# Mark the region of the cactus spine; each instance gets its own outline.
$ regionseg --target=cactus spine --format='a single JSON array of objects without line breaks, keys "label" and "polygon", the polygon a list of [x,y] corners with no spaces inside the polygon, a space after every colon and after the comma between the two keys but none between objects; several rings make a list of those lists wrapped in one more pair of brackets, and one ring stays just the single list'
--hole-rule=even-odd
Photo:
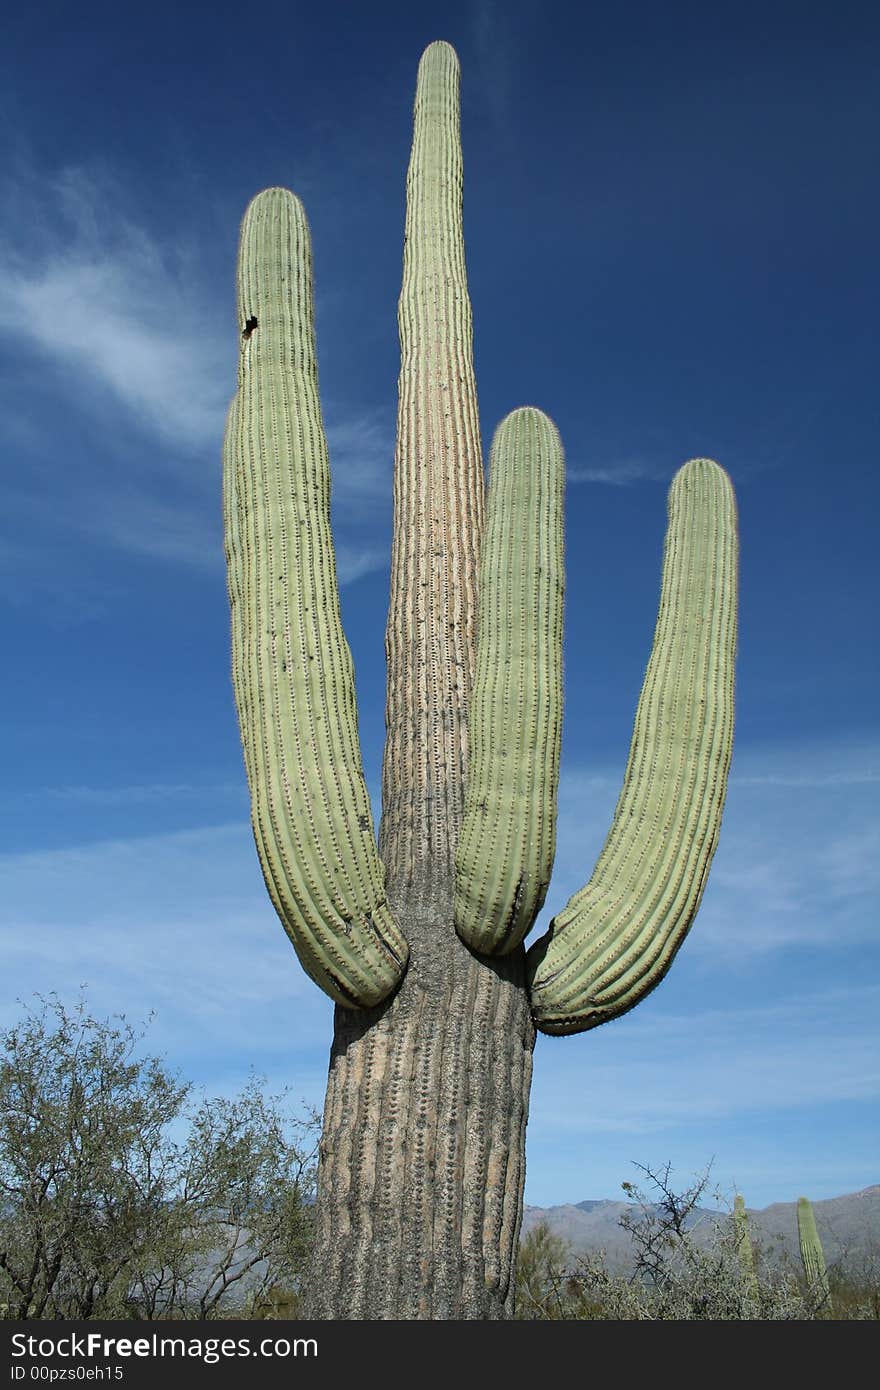
[{"label": "cactus spine", "polygon": [[808,1199],[802,1196],[798,1199],[797,1208],[798,1233],[800,1250],[808,1291],[817,1300],[817,1307],[829,1310],[831,1297],[830,1288],[823,1249],[818,1232],[812,1207]]},{"label": "cactus spine", "polygon": [[458,58],[448,44],[431,43],[418,68],[398,322],[401,340],[382,817],[377,854],[360,760],[351,662],[340,623],[328,512],[329,474],[317,389],[308,229],[298,199],[279,188],[258,195],[244,216],[239,257],[240,372],[225,439],[224,486],[234,683],[251,796],[254,834],[270,895],[308,973],[337,1002],[315,1210],[317,1257],[305,1303],[309,1316],[333,1318],[494,1318],[510,1316],[524,1182],[524,1146],[535,1029],[559,1034],[590,1028],[634,1006],[663,976],[696,913],[717,839],[730,755],[735,614],[736,520],[730,481],[717,465],[701,458],[684,466],[672,486],[659,619],[615,821],[593,877],[527,955],[522,944],[544,899],[553,859],[561,719],[562,447],[553,422],[534,407],[515,411],[500,425],[491,451],[489,504],[484,536],[482,466],[463,237]]}]

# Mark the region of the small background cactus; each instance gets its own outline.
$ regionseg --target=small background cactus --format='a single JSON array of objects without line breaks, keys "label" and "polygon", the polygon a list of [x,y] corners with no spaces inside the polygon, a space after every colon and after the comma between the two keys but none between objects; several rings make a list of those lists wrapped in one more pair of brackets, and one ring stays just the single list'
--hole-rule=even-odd
[{"label": "small background cactus", "polygon": [[743,1280],[751,1294],[757,1297],[758,1285],[755,1263],[755,1257],[749,1231],[748,1219],[743,1196],[737,1192],[735,1196],[733,1216],[738,1260]]},{"label": "small background cactus", "polygon": [[811,1204],[807,1198],[802,1196],[798,1199],[797,1208],[798,1237],[808,1295],[816,1301],[817,1309],[831,1312],[831,1293],[824,1253]]}]

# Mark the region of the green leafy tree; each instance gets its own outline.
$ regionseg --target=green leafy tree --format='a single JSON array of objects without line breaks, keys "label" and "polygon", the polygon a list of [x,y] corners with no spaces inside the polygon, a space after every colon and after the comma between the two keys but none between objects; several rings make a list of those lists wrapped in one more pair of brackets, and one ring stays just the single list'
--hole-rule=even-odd
[{"label": "green leafy tree", "polygon": [[562,1318],[566,1316],[567,1296],[566,1286],[567,1272],[573,1260],[571,1248],[566,1240],[553,1232],[545,1220],[532,1228],[521,1240],[517,1256],[516,1273],[515,1318],[523,1320]]},{"label": "green leafy tree", "polygon": [[314,1122],[285,1116],[278,1097],[266,1099],[254,1078],[236,1099],[196,1099],[191,1086],[170,1073],[159,1057],[138,1055],[139,1036],[123,1018],[101,1021],[90,1016],[83,997],[72,1010],[51,995],[0,1036],[0,1304],[5,1316],[19,1319],[125,1317],[214,1317],[238,1310],[276,1283],[297,1286],[308,1243],[312,1156],[307,1139]]}]

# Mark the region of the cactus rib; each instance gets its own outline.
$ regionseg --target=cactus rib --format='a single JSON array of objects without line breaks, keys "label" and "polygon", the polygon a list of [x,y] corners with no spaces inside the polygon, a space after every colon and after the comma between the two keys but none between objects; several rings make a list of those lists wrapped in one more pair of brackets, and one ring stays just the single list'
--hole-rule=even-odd
[{"label": "cactus rib", "polygon": [[361,765],[352,663],[341,625],[329,515],[329,464],[319,402],[314,340],[310,233],[300,201],[284,188],[270,188],[252,200],[242,222],[238,264],[238,310],[242,337],[238,389],[230,408],[224,442],[224,506],[232,639],[233,681],[251,796],[254,836],[270,897],[307,973],[338,1003],[364,1008],[381,1002],[396,987],[407,962],[407,948],[387,904],[383,869],[375,846],[370,805]]},{"label": "cactus rib", "polygon": [[574,896],[527,955],[533,1014],[538,1028],[550,1034],[566,1034],[590,1029],[630,1009],[661,981],[696,915],[717,841],[732,748],[737,546],[735,503],[728,475],[711,460],[694,459],[681,467],[671,486],[660,604],[654,642],[639,702],[627,767],[611,830],[588,885]]},{"label": "cactus rib", "polygon": [[480,610],[475,678],[468,723],[471,758],[463,824],[456,857],[455,924],[459,935],[474,951],[504,955],[522,943],[542,905],[550,879],[554,853],[562,705],[563,518],[564,464],[562,447],[554,422],[535,408],[519,408],[500,423],[492,443],[487,517],[480,568]]}]

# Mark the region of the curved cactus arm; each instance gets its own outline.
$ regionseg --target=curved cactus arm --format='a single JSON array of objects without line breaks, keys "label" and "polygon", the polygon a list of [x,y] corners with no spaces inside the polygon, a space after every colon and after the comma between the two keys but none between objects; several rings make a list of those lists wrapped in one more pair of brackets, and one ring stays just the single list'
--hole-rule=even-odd
[{"label": "curved cactus arm", "polygon": [[711,460],[693,459],[680,469],[671,486],[660,604],[654,642],[638,706],[627,767],[611,830],[588,885],[574,896],[527,955],[533,1014],[539,1030],[553,1034],[568,1034],[592,1028],[634,1007],[665,975],[697,912],[718,837],[732,747],[736,604],[737,536],[734,494],[727,474]]},{"label": "curved cactus arm", "polygon": [[797,1201],[797,1218],[799,1245],[808,1290],[823,1304],[830,1304],[830,1289],[824,1253],[811,1204],[807,1198],[802,1196]]},{"label": "curved cactus arm", "polygon": [[506,954],[521,943],[543,904],[553,864],[562,713],[563,513],[564,463],[562,446],[554,423],[537,408],[520,408],[499,424],[491,449],[487,520],[481,559],[479,624],[475,681],[468,722],[471,759],[461,835],[457,849],[454,909],[456,930],[471,949],[484,954]]},{"label": "curved cactus arm", "polygon": [[314,339],[310,237],[302,205],[289,191],[274,187],[259,194],[248,207],[242,224],[238,265],[238,306],[241,342],[238,390],[230,408],[224,442],[224,512],[232,636],[233,681],[251,796],[253,830],[268,891],[306,972],[339,1004],[366,1007],[379,1003],[395,988],[407,963],[407,948],[388,907],[361,762],[352,663],[341,625],[329,513],[329,464],[319,402]]}]

